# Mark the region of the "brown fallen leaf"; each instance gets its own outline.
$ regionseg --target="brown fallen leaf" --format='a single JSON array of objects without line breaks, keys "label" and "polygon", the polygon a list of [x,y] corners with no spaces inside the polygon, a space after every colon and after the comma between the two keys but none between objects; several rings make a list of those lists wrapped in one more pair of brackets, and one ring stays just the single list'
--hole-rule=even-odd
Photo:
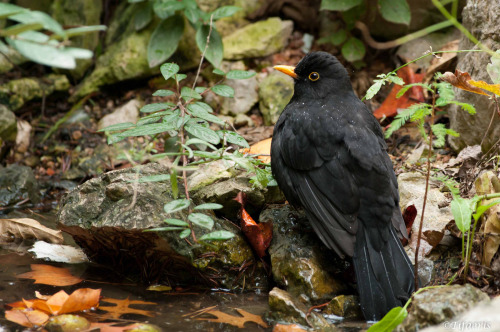
[{"label": "brown fallen leaf", "polygon": [[491,262],[493,258],[497,252],[500,246],[500,206],[496,206],[491,208],[489,212],[489,215],[485,222],[484,231],[485,238],[483,254],[483,264],[487,267],[491,267]]},{"label": "brown fallen leaf", "polygon": [[272,239],[272,223],[261,223],[257,224],[253,219],[247,212],[244,207],[245,199],[245,195],[243,192],[239,192],[235,200],[241,204],[241,219],[240,223],[242,232],[244,233],[250,244],[260,258],[266,256],[266,251],[270,244]]},{"label": "brown fallen leaf", "polygon": [[[438,56],[433,57],[428,68],[427,68],[423,82],[423,83],[429,84],[436,72],[442,72],[451,66],[452,62],[457,56],[457,52],[451,52],[449,53],[442,53]],[[455,51],[459,49],[459,39],[448,42],[438,51]]]},{"label": "brown fallen leaf", "polygon": [[427,242],[434,248],[439,244],[444,236],[444,232],[442,232],[434,230],[428,230],[423,232],[426,242]]},{"label": "brown fallen leaf", "polygon": [[9,234],[17,238],[26,239],[30,239],[34,238],[48,242],[53,243],[59,244],[63,243],[63,239],[62,232],[58,230],[54,230],[45,226],[41,224],[36,220],[28,218],[14,218],[12,219],[0,219],[0,235],[4,236]]},{"label": "brown fallen leaf", "polygon": [[139,304],[156,305],[157,303],[152,302],[148,302],[137,300],[131,300],[130,301],[128,297],[122,300],[118,299],[108,298],[103,298],[102,301],[116,304],[116,306],[99,306],[99,309],[108,312],[100,317],[105,318],[119,319],[121,315],[128,314],[136,314],[151,317],[155,316],[155,312],[139,309],[131,308],[130,305],[133,304]]},{"label": "brown fallen leaf", "polygon": [[70,286],[79,283],[84,280],[74,276],[65,268],[60,268],[49,265],[39,264],[31,264],[32,271],[15,276],[18,278],[34,279],[36,284],[43,284],[55,286]]},{"label": "brown fallen leaf", "polygon": [[479,88],[474,86],[470,84],[471,77],[468,72],[461,72],[460,70],[456,69],[454,74],[450,72],[445,72],[440,78],[445,81],[458,88],[471,92],[478,94],[487,95],[488,97],[488,94]]},{"label": "brown fallen leaf", "polygon": [[116,326],[117,323],[97,323],[93,322],[85,332],[88,331],[112,332],[123,332],[129,330],[131,330],[139,326],[139,324],[134,324],[123,326]]},{"label": "brown fallen leaf", "polygon": [[305,332],[308,331],[304,329],[304,328],[297,324],[279,324],[279,323],[275,325],[272,331],[273,332]]},{"label": "brown fallen leaf", "polygon": [[235,316],[216,310],[206,312],[206,314],[212,315],[218,318],[195,318],[198,320],[203,320],[218,323],[224,323],[229,324],[235,326],[239,328],[244,328],[245,323],[249,322],[253,322],[264,328],[268,328],[268,325],[264,322],[260,316],[252,314],[246,311],[241,309],[235,308],[235,310],[242,316]]},{"label": "brown fallen leaf", "polygon": [[10,321],[28,328],[41,326],[49,320],[49,315],[41,311],[29,309],[13,309],[5,311],[5,318]]}]

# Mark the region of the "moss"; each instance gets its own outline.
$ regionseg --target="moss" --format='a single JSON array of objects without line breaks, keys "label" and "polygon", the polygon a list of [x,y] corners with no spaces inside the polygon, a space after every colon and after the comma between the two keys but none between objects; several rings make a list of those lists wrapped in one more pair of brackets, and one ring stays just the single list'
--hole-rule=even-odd
[{"label": "moss", "polygon": [[265,125],[274,125],[277,121],[282,111],[292,97],[294,84],[292,80],[280,73],[273,73],[264,79],[259,86],[259,98],[260,100],[259,107],[263,117]]}]

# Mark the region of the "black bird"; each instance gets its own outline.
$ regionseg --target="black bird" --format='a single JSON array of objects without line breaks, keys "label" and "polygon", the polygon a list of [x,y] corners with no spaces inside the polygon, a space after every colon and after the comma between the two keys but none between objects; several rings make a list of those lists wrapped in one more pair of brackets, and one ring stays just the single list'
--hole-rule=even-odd
[{"label": "black bird", "polygon": [[412,265],[399,239],[408,237],[400,209],[397,181],[379,123],[365,105],[354,93],[347,71],[335,57],[325,52],[313,52],[306,55],[297,66],[275,66],[276,69],[294,78],[295,84],[293,97],[282,113],[275,127],[271,147],[271,164],[273,174],[288,201],[294,206],[303,207],[314,230],[323,243],[342,257],[348,256],[353,258],[362,311],[367,320],[379,320],[393,307],[404,305],[415,289]]}]

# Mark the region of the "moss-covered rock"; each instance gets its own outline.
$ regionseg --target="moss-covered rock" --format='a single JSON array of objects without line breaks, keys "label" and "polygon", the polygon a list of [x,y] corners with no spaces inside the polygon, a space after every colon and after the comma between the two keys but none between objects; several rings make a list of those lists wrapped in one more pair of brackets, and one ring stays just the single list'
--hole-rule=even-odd
[{"label": "moss-covered rock", "polygon": [[65,75],[50,74],[40,79],[28,77],[9,81],[9,82],[0,86],[0,103],[7,105],[13,110],[16,110],[23,106],[26,102],[35,99],[40,99],[49,95],[55,91],[65,91],[69,89],[70,83]]},{"label": "moss-covered rock", "polygon": [[5,105],[0,104],[0,141],[13,141],[16,139],[17,127],[17,123],[16,118],[13,112],[8,109]]},{"label": "moss-covered rock", "polygon": [[[102,0],[55,0],[52,5],[52,15],[60,24],[72,26],[79,25],[99,25],[103,7]],[[95,50],[99,42],[99,33],[95,32],[72,38],[71,40],[72,46],[84,48],[93,51]],[[77,59],[77,68],[68,72],[75,78],[81,78],[92,63],[92,59]]]},{"label": "moss-covered rock", "polygon": [[293,29],[293,25],[292,21],[283,21],[276,17],[248,25],[223,38],[224,50],[224,59],[235,60],[247,58],[261,57],[270,55],[279,51],[286,46]]},{"label": "moss-covered rock", "polygon": [[10,206],[27,199],[32,203],[38,203],[40,200],[39,186],[32,169],[26,166],[12,164],[7,167],[0,170],[0,207]]},{"label": "moss-covered rock", "polygon": [[14,68],[14,65],[19,65],[25,62],[26,58],[22,56],[19,52],[12,48],[7,46],[6,48],[1,50],[5,56],[0,56],[0,74],[5,73],[9,71]]},{"label": "moss-covered rock", "polygon": [[263,117],[265,125],[274,125],[277,121],[281,113],[292,97],[293,96],[294,86],[293,80],[286,76],[278,72],[274,72],[260,82],[259,89],[259,107]]},{"label": "moss-covered rock", "polygon": [[345,319],[352,319],[363,320],[364,318],[360,305],[358,296],[352,295],[340,295],[333,298],[323,312],[324,314],[335,315],[341,317]]}]

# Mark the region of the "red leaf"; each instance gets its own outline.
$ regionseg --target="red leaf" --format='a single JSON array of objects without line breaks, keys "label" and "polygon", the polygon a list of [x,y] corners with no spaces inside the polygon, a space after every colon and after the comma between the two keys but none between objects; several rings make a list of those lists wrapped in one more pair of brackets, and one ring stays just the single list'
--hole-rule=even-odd
[{"label": "red leaf", "polygon": [[272,223],[261,223],[257,224],[244,208],[245,200],[245,196],[246,196],[243,192],[239,192],[236,197],[235,200],[241,204],[241,228],[243,233],[244,233],[250,244],[259,257],[263,258],[266,254],[266,250],[269,246],[271,242],[272,238]]},{"label": "red leaf", "polygon": [[[418,86],[410,88],[404,95],[399,98],[396,98],[397,93],[401,90],[402,86],[395,84],[387,97],[379,108],[374,111],[374,115],[378,120],[384,117],[392,117],[396,115],[399,109],[405,109],[417,102],[422,102],[425,100],[422,87]],[[397,71],[397,75],[407,84],[417,83],[422,81],[425,75],[424,74],[416,73],[408,66],[406,66]]]},{"label": "red leaf", "polygon": [[[411,205],[407,207],[406,207],[403,213],[403,217],[408,236],[410,236],[412,226],[417,215],[417,210],[415,206],[416,205]],[[407,238],[402,240],[403,245],[406,245],[408,242]]]}]

